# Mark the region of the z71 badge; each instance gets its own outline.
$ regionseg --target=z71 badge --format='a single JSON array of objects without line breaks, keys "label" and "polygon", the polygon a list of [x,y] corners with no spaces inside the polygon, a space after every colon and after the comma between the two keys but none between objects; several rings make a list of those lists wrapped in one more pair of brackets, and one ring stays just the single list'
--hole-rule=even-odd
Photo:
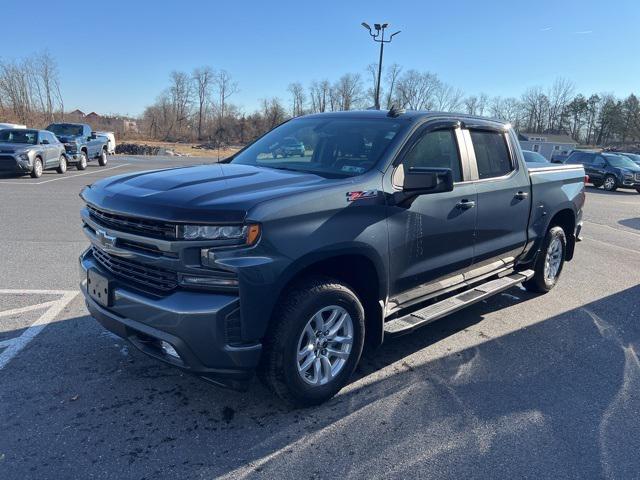
[{"label": "z71 badge", "polygon": [[350,202],[364,199],[377,197],[378,194],[378,190],[367,190],[365,191],[355,191],[346,193],[347,201]]}]

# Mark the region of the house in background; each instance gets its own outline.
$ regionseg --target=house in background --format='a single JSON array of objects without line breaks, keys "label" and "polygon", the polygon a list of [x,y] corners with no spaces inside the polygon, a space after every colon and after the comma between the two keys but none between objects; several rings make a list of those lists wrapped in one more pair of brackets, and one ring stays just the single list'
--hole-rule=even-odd
[{"label": "house in background", "polygon": [[517,135],[522,149],[536,152],[544,156],[547,160],[551,160],[554,155],[559,155],[566,154],[577,147],[578,143],[568,135],[564,134],[543,134],[522,132]]}]

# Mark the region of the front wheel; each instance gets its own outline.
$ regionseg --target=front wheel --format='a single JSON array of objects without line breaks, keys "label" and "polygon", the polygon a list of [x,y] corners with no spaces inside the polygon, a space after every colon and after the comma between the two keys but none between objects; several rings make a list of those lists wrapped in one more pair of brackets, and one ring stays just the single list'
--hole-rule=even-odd
[{"label": "front wheel", "polygon": [[77,164],[76,168],[81,171],[87,169],[88,159],[86,152],[82,151],[80,159]]},{"label": "front wheel", "polygon": [[604,180],[603,186],[604,190],[614,192],[617,188],[617,183],[616,178],[612,175],[607,175]]},{"label": "front wheel", "polygon": [[556,284],[563,268],[566,254],[566,238],[564,230],[558,226],[553,226],[547,233],[543,242],[543,247],[539,253],[534,266],[534,276],[530,279],[524,282],[523,285],[529,291],[540,293],[545,293],[551,290]]},{"label": "front wheel", "polygon": [[364,323],[364,310],[357,296],[348,286],[329,278],[315,277],[304,282],[287,296],[276,310],[271,326],[264,341],[264,352],[259,374],[264,383],[277,395],[293,406],[307,406],[319,404],[331,398],[345,385],[355,369],[363,349],[365,328]]},{"label": "front wheel", "polygon": [[41,159],[37,157],[34,161],[33,168],[31,172],[31,177],[34,178],[39,178],[42,176],[43,170],[43,164]]},{"label": "front wheel", "polygon": [[66,159],[64,155],[61,155],[59,161],[59,165],[56,171],[60,174],[64,174],[66,172],[67,168],[67,163]]},{"label": "front wheel", "polygon": [[107,153],[105,149],[103,149],[99,157],[98,162],[100,166],[106,166],[108,161],[107,157]]}]

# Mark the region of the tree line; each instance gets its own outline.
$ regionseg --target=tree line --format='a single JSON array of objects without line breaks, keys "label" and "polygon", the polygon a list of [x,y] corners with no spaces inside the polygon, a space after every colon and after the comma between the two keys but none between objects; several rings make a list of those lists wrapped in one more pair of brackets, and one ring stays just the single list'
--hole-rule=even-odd
[{"label": "tree line", "polygon": [[[312,113],[369,108],[373,105],[377,78],[377,65],[371,63],[364,73],[346,73],[335,80],[317,79],[308,83],[292,82],[287,87],[287,98],[270,97],[260,100],[260,109],[248,114],[232,102],[232,96],[239,91],[239,87],[226,70],[216,71],[209,67],[196,68],[192,73],[173,72],[170,76],[169,86],[143,114],[142,124],[150,137],[165,140],[200,140],[222,145],[233,143],[245,144],[289,118]],[[381,106],[387,109],[394,105],[399,108],[459,112],[496,118],[508,121],[520,132],[539,133],[566,133],[582,144],[597,145],[627,144],[640,142],[640,102],[634,94],[622,99],[608,93],[578,94],[572,81],[559,77],[548,87],[529,87],[518,97],[491,96],[487,94],[465,95],[463,91],[443,81],[435,73],[403,68],[396,63],[385,69],[381,84]]]},{"label": "tree line", "polygon": [[[191,73],[175,71],[170,74],[168,85],[144,111],[139,120],[143,134],[151,139],[174,141],[200,141],[218,145],[245,144],[289,118],[312,113],[369,108],[373,105],[377,79],[377,64],[370,64],[363,72],[347,73],[336,79],[316,79],[305,84],[295,81],[287,86],[287,98],[270,97],[262,98],[256,111],[248,113],[233,101],[239,91],[239,84],[228,71],[207,66],[196,68]],[[560,77],[547,87],[536,86],[527,88],[520,96],[492,96],[485,93],[465,95],[463,91],[445,82],[435,73],[404,68],[395,63],[385,68],[380,87],[381,107],[460,112],[497,118],[511,122],[518,131],[534,133],[567,133],[580,143],[603,146],[640,143],[640,102],[634,93],[622,99],[610,93],[579,93],[571,81]],[[20,60],[0,60],[0,121],[21,123],[31,126],[43,126],[52,121],[63,119],[65,110],[57,64],[54,58],[45,52],[32,55]]]},{"label": "tree line", "polygon": [[39,126],[53,121],[57,118],[63,116],[64,104],[61,92],[57,62],[49,53],[45,52],[29,56],[20,60],[0,60],[0,113],[2,117],[2,121]]}]

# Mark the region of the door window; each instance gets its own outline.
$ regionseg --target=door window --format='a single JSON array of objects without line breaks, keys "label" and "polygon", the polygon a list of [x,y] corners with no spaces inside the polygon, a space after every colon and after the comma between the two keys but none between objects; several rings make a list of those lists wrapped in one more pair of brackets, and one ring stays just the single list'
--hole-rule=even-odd
[{"label": "door window", "polygon": [[504,134],[499,132],[476,130],[472,130],[470,133],[476,158],[479,178],[484,179],[505,176],[514,170],[509,153]]},{"label": "door window", "polygon": [[448,129],[428,132],[423,135],[411,149],[404,158],[403,163],[405,170],[415,167],[430,168],[451,168],[454,182],[462,182],[461,165],[454,130]]}]

